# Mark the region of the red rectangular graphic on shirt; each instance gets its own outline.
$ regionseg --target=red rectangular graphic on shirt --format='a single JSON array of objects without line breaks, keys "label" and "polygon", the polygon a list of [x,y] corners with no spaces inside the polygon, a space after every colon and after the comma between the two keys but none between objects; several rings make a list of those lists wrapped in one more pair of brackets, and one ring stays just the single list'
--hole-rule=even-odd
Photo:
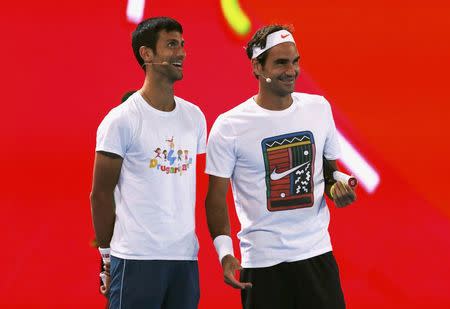
[{"label": "red rectangular graphic on shirt", "polygon": [[266,185],[267,207],[269,211],[287,210],[292,209],[310,207],[314,204],[314,185],[313,181],[315,153],[315,147],[313,134],[309,131],[298,132],[266,138],[261,142],[264,159],[266,175]]}]

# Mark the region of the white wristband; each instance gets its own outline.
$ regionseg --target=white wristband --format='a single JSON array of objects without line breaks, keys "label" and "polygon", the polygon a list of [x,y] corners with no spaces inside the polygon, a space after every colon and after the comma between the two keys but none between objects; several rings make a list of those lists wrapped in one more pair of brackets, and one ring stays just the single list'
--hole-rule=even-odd
[{"label": "white wristband", "polygon": [[98,249],[102,258],[104,263],[110,263],[110,248],[101,248],[99,247]]},{"label": "white wristband", "polygon": [[234,255],[234,253],[232,240],[230,236],[226,235],[220,235],[215,238],[213,242],[216,249],[216,251],[219,257],[219,262],[221,263],[224,256],[229,255],[235,256]]}]

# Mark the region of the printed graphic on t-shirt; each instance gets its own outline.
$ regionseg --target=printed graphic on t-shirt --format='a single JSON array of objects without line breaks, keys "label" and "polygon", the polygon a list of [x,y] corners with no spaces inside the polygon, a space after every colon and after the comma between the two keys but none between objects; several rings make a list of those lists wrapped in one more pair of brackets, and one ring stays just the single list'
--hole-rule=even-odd
[{"label": "printed graphic on t-shirt", "polygon": [[149,168],[155,168],[163,173],[168,174],[176,174],[183,175],[189,168],[192,163],[192,158],[190,154],[189,150],[185,149],[177,148],[175,144],[174,138],[173,136],[165,140],[167,146],[163,147],[157,147],[154,151],[154,156],[150,161]]},{"label": "printed graphic on t-shirt", "polygon": [[261,142],[264,159],[266,175],[266,184],[267,206],[269,211],[287,210],[292,209],[310,207],[314,204],[313,181],[315,153],[315,147],[313,134],[309,131],[298,132],[266,138]]}]

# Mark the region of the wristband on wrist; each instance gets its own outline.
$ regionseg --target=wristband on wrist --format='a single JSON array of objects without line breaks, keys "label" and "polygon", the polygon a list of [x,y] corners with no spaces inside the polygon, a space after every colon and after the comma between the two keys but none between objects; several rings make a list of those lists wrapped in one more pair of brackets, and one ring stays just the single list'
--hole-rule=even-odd
[{"label": "wristband on wrist", "polygon": [[103,262],[106,263],[110,263],[110,248],[101,248],[99,247],[98,249],[102,258]]},{"label": "wristband on wrist", "polygon": [[232,240],[230,236],[226,235],[220,235],[215,238],[213,242],[217,253],[219,258],[219,262],[221,263],[224,256],[229,255],[235,256],[234,255],[234,253]]}]

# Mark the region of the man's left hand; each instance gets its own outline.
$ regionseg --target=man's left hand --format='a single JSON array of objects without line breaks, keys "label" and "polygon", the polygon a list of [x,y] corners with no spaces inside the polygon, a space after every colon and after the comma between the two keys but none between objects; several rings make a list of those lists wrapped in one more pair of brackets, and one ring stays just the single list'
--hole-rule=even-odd
[{"label": "man's left hand", "polygon": [[333,198],[333,200],[337,207],[341,208],[349,205],[353,203],[356,199],[356,195],[353,189],[347,184],[343,182],[339,181],[338,181],[331,187],[330,192]]}]

